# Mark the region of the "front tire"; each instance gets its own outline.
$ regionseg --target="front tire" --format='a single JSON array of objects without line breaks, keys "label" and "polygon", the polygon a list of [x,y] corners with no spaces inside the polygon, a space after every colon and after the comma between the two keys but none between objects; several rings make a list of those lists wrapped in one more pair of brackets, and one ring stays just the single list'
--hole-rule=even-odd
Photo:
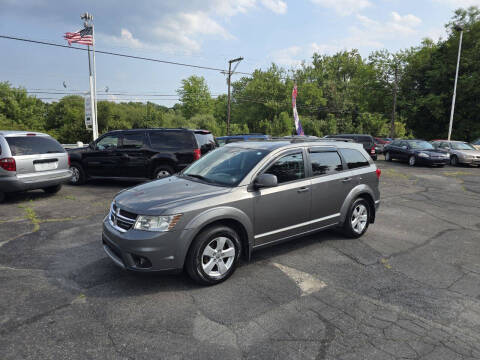
[{"label": "front tire", "polygon": [[60,183],[59,185],[51,186],[43,189],[45,192],[49,194],[53,194],[57,193],[61,190],[62,186]]},{"label": "front tire", "polygon": [[199,284],[206,285],[214,285],[224,281],[232,275],[238,264],[241,251],[241,246],[238,234],[232,228],[222,225],[210,227],[204,230],[196,237],[191,246],[186,260],[185,267],[190,277]]},{"label": "front tire", "polygon": [[70,181],[70,184],[75,185],[81,185],[85,183],[86,179],[85,172],[82,166],[78,163],[72,163],[70,167],[70,169],[72,172],[72,177]]},{"label": "front tire", "polygon": [[453,166],[458,166],[459,163],[458,158],[456,155],[453,155],[450,160],[450,164]]},{"label": "front tire", "polygon": [[344,233],[349,237],[354,238],[358,238],[362,236],[367,230],[370,222],[371,216],[371,210],[369,204],[366,200],[362,198],[357,198],[352,204],[347,214],[344,225]]},{"label": "front tire", "polygon": [[412,155],[409,157],[408,164],[411,166],[415,166],[416,164],[416,159],[414,155]]},{"label": "front tire", "polygon": [[387,151],[385,154],[385,160],[391,162],[392,160],[390,152]]}]

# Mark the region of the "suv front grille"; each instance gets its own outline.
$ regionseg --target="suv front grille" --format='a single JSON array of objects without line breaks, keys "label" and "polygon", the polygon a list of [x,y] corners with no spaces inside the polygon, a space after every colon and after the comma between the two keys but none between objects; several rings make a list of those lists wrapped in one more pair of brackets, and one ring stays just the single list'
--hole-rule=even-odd
[{"label": "suv front grille", "polygon": [[116,229],[121,232],[126,232],[132,228],[136,221],[137,215],[135,214],[119,208],[115,203],[112,203],[109,216],[109,220],[111,225]]}]

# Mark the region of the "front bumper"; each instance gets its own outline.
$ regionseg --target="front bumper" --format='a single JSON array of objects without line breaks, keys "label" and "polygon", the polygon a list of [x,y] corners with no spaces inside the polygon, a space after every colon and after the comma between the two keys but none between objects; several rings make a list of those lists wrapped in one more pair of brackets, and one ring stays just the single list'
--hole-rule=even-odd
[{"label": "front bumper", "polygon": [[65,183],[71,180],[72,173],[69,169],[38,173],[35,173],[23,175],[20,174],[16,176],[0,177],[0,191],[5,193],[24,191],[45,188]]},{"label": "front bumper", "polygon": [[457,158],[459,159],[459,163],[467,165],[475,165],[480,166],[480,158]]},{"label": "front bumper", "polygon": [[185,231],[157,232],[152,232],[136,230],[130,230],[126,232],[120,232],[113,227],[106,218],[103,224],[102,242],[105,251],[115,264],[127,270],[143,272],[153,272],[157,271],[170,272],[177,272],[182,270],[185,257],[186,256],[185,247]]}]

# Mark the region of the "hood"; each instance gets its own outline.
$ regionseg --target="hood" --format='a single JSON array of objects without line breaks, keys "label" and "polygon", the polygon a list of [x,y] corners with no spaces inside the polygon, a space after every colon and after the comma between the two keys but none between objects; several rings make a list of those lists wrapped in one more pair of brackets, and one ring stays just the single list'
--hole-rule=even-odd
[{"label": "hood", "polygon": [[453,150],[453,152],[457,153],[464,156],[466,155],[469,156],[480,156],[480,151],[478,150]]},{"label": "hood", "polygon": [[118,194],[115,199],[117,205],[126,210],[134,213],[148,215],[159,215],[167,208],[186,201],[198,201],[232,191],[229,188],[211,185],[176,176],[170,177],[150,182],[126,190]]}]

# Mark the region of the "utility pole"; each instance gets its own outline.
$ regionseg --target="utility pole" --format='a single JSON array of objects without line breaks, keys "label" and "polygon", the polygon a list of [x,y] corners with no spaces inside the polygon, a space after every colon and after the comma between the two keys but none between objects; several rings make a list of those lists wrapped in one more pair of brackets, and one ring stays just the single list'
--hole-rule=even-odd
[{"label": "utility pole", "polygon": [[455,30],[460,32],[460,36],[458,54],[457,62],[455,79],[454,84],[454,89],[453,93],[451,110],[449,126],[448,135],[448,141],[450,141],[451,137],[453,121],[454,112],[456,96],[456,92],[458,77],[460,61],[461,54],[461,50],[463,35],[463,28],[462,26],[457,24],[454,28]]},{"label": "utility pole", "polygon": [[231,104],[231,78],[232,74],[235,70],[238,65],[238,63],[233,70],[232,72],[231,68],[231,64],[236,62],[239,63],[242,59],[243,61],[243,57],[240,57],[235,59],[229,60],[229,66],[227,84],[228,82],[228,96],[227,117],[227,135],[230,135],[230,124]]},{"label": "utility pole", "polygon": [[393,101],[393,106],[391,122],[390,131],[390,138],[394,139],[395,135],[395,130],[396,110],[397,99],[398,85],[398,64],[395,64],[394,77]]}]

